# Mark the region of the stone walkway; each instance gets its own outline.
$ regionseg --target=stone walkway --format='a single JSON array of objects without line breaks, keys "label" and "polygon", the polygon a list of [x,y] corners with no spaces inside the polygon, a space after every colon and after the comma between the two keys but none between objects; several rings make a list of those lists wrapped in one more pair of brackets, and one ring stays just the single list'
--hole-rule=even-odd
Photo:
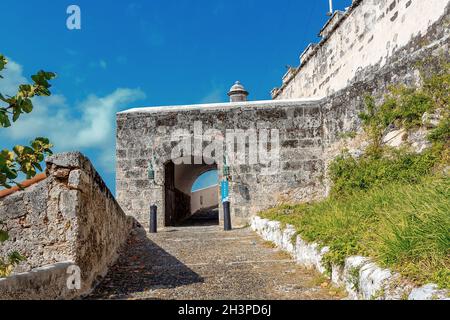
[{"label": "stone walkway", "polygon": [[318,274],[308,271],[297,265],[286,255],[265,243],[249,229],[240,229],[229,232],[225,232],[217,226],[187,227],[166,229],[155,235],[147,235],[144,230],[138,229],[129,239],[126,249],[104,280],[88,299],[197,299],[201,300],[218,299],[226,300],[243,299],[303,299],[332,299],[337,297],[333,290],[322,285]]}]

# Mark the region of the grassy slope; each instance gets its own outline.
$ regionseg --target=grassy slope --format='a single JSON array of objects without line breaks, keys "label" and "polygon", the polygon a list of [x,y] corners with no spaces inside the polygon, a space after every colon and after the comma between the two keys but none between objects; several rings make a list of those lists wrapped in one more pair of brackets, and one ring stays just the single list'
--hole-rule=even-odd
[{"label": "grassy slope", "polygon": [[373,257],[380,265],[392,268],[419,284],[434,282],[445,288],[450,288],[450,178],[428,178],[417,184],[391,183],[381,187],[375,188],[368,192],[360,191],[343,198],[331,197],[321,202],[291,206],[285,206],[269,210],[261,214],[262,217],[294,225],[300,234],[305,240],[318,242],[325,246],[330,246],[331,251],[325,259],[330,263],[343,263],[344,259],[351,255],[361,255]]},{"label": "grassy slope", "polygon": [[[362,158],[354,159],[345,153],[334,160],[328,169],[333,184],[333,189],[329,198],[317,203],[280,207],[261,213],[262,217],[294,225],[305,240],[317,242],[331,249],[325,258],[329,266],[334,263],[342,264],[347,256],[360,255],[373,257],[380,265],[394,269],[419,284],[434,282],[445,288],[450,288],[450,178],[441,174],[450,163],[450,62],[444,59],[439,62],[439,68],[433,69],[424,61],[422,67],[422,86],[418,88],[409,88],[400,85],[392,87],[381,105],[377,106],[373,97],[366,97],[367,112],[360,115],[365,133],[369,136],[370,145]],[[381,142],[386,128],[392,127],[411,129],[422,125],[424,113],[432,114],[440,109],[441,120],[438,126],[429,132],[428,140],[434,145],[422,154],[413,154],[407,147],[399,150],[384,147]]]}]

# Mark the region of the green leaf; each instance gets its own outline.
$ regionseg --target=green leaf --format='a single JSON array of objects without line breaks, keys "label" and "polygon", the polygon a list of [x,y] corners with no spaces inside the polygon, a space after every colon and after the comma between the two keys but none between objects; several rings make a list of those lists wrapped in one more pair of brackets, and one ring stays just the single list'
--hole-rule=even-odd
[{"label": "green leaf", "polygon": [[13,150],[19,157],[22,153],[23,153],[25,148],[22,146],[18,145],[14,147]]},{"label": "green leaf", "polygon": [[56,74],[52,72],[48,72],[42,71],[44,76],[46,80],[51,80],[55,78],[56,78]]},{"label": "green leaf", "polygon": [[13,111],[13,122],[16,122],[19,118],[21,114],[21,112],[19,108],[15,108]]},{"label": "green leaf", "polygon": [[34,165],[37,170],[42,171],[43,171],[43,170],[40,164],[39,163],[35,163]]},{"label": "green leaf", "polygon": [[11,126],[11,123],[7,114],[2,112],[1,111],[3,110],[0,110],[0,125],[1,127],[5,127],[6,128]]},{"label": "green leaf", "polygon": [[[37,138],[35,141],[31,142],[31,146],[15,146],[12,152],[7,149],[0,151],[0,187],[11,188],[11,185],[18,184],[15,180],[17,179],[19,172],[24,173],[27,178],[35,177],[37,171],[44,171],[41,165],[46,155],[52,154],[51,149],[53,146],[47,138]],[[34,83],[30,84],[23,84],[19,85],[17,94],[10,96],[0,94],[0,101],[2,104],[0,107],[0,127],[10,127],[12,122],[16,122],[20,117],[22,113],[29,113],[33,111],[33,107],[32,98],[36,96],[51,96],[50,87],[51,87],[50,80],[56,77],[56,73],[41,71],[31,77]],[[7,62],[7,58],[0,54],[0,71],[3,70]],[[19,256],[14,256],[15,261],[21,259]],[[5,238],[6,234],[2,231],[2,237]],[[3,103],[7,104],[4,107]]]},{"label": "green leaf", "polygon": [[5,172],[4,173],[8,179],[12,180],[17,178],[18,175],[17,170],[13,169],[6,168]]},{"label": "green leaf", "polygon": [[5,56],[4,58],[4,56],[0,54],[0,71],[2,71],[5,67],[8,62],[6,58]]},{"label": "green leaf", "polygon": [[33,105],[30,99],[25,99],[22,104],[21,107],[24,112],[29,113],[33,110]]},{"label": "green leaf", "polygon": [[30,91],[31,93],[32,87],[32,86],[28,84],[23,84],[19,86],[19,92],[21,92],[25,94],[26,96]]},{"label": "green leaf", "polygon": [[44,144],[48,144],[50,143],[48,138],[43,137],[39,137],[34,140],[39,141],[43,143]]},{"label": "green leaf", "polygon": [[4,242],[8,240],[9,240],[9,236],[7,232],[3,230],[0,230],[0,243]]},{"label": "green leaf", "polygon": [[16,251],[15,251],[11,253],[10,253],[8,257],[9,263],[12,265],[16,265],[20,263],[21,262],[27,260],[21,254]]}]

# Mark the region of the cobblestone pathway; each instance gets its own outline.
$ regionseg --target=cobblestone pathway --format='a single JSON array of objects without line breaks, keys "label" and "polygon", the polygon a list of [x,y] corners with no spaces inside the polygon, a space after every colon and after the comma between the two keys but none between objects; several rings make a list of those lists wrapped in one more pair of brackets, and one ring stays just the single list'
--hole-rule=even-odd
[{"label": "cobblestone pathway", "polygon": [[249,229],[240,229],[225,233],[217,226],[207,226],[205,227],[187,227],[166,229],[155,235],[148,235],[141,228],[129,239],[126,249],[104,280],[88,299],[222,299],[226,300],[243,299],[331,299],[336,298],[330,288],[321,287],[318,275],[297,265],[287,256],[265,243]]}]

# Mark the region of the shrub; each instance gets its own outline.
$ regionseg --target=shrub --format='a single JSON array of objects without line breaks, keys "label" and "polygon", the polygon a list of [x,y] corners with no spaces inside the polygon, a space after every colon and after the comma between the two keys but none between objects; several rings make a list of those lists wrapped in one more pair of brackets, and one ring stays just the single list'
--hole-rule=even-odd
[{"label": "shrub", "polygon": [[332,264],[344,264],[345,258],[354,255],[372,256],[380,265],[396,270],[419,285],[433,282],[445,288],[450,288],[449,278],[450,262],[450,210],[450,179],[446,177],[425,178],[418,184],[391,183],[373,188],[370,192],[358,191],[341,198],[331,197],[316,203],[295,205],[272,209],[262,213],[262,217],[293,225],[304,240],[318,243],[331,249],[323,258],[329,269]]},{"label": "shrub", "polygon": [[[4,277],[9,276],[12,271],[14,268],[16,266],[21,262],[25,260],[25,258],[17,252],[14,251],[9,254],[8,255],[6,259],[0,257],[0,278]],[[8,233],[4,230],[2,228],[4,225],[4,223],[0,221],[0,244],[6,241],[10,238],[9,237]]]},{"label": "shrub", "polygon": [[[357,159],[344,152],[330,164],[329,175],[333,183],[330,197],[320,202],[275,208],[262,213],[262,217],[293,225],[300,236],[307,241],[319,243],[331,249],[323,258],[329,269],[334,264],[343,264],[346,258],[353,255],[370,256],[383,266],[392,268],[420,285],[433,282],[444,288],[450,288],[450,179],[447,174],[442,175],[439,169],[450,165],[450,109],[450,63],[445,63],[438,72],[423,78],[422,88],[392,87],[381,105],[377,106],[373,97],[366,97],[367,112],[360,115],[366,133],[371,141],[363,156]],[[442,119],[437,127],[430,132],[428,138],[432,143],[432,147],[420,154],[413,153],[406,148],[396,149],[382,146],[382,137],[388,127],[393,127],[409,129],[422,125],[422,117],[425,112],[431,113],[439,109]]]},{"label": "shrub", "polygon": [[333,183],[332,192],[333,196],[345,195],[360,190],[369,190],[374,187],[382,186],[393,182],[400,181],[406,184],[415,183],[419,182],[421,178],[431,173],[434,167],[439,160],[442,149],[438,148],[434,148],[428,150],[421,154],[417,154],[403,150],[397,150],[391,149],[385,152],[381,155],[376,155],[372,154],[366,155],[359,159],[355,159],[347,154],[343,154],[330,164],[329,171],[329,175]]}]

